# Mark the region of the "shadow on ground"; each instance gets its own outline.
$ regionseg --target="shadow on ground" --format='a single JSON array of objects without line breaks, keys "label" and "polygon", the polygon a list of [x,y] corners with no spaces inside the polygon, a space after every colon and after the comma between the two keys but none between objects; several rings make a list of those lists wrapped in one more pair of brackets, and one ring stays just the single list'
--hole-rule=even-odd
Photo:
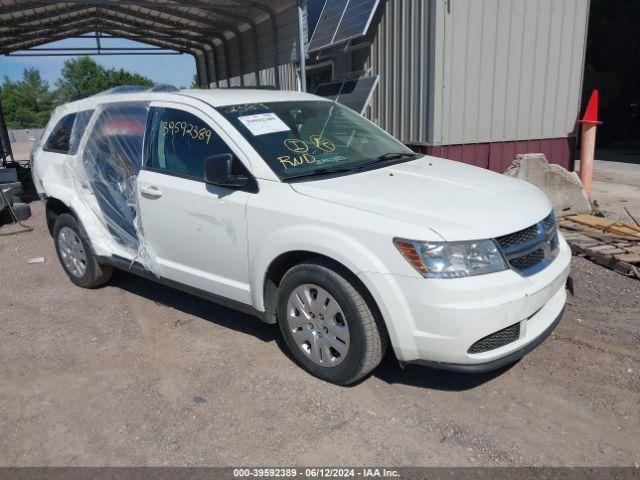
[{"label": "shadow on ground", "polygon": [[222,306],[200,298],[124,271],[117,271],[109,285],[143,297],[149,300],[235,331],[253,336],[265,342],[276,341],[279,336],[279,332],[276,326],[267,324],[252,316]]},{"label": "shadow on ground", "polygon": [[488,382],[508,371],[514,364],[486,373],[461,373],[442,370],[419,365],[408,365],[402,369],[392,352],[388,352],[379,367],[374,371],[373,375],[390,384],[400,384],[436,390],[451,391],[462,391],[469,390]]},{"label": "shadow on ground", "polygon": [[[275,342],[283,353],[294,363],[294,360],[283,341],[277,326],[264,323],[257,318],[222,306],[124,271],[118,271],[113,278],[110,285],[160,304],[244,334],[251,335],[265,342]],[[378,368],[372,372],[374,376],[389,384],[399,384],[445,391],[462,391],[471,389],[490,381],[510,369],[510,366],[483,374],[467,374],[445,371],[417,365],[407,365],[403,370],[390,349]],[[356,384],[366,381],[367,377]]]}]

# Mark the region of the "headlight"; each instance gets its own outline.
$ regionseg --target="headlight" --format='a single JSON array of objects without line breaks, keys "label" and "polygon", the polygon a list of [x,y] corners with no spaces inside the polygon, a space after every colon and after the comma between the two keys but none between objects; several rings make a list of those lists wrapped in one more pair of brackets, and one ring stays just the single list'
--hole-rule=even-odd
[{"label": "headlight", "polygon": [[422,242],[395,238],[394,244],[409,263],[422,275],[427,278],[454,278],[485,274],[505,270],[507,266],[494,240],[483,240],[463,242]]}]

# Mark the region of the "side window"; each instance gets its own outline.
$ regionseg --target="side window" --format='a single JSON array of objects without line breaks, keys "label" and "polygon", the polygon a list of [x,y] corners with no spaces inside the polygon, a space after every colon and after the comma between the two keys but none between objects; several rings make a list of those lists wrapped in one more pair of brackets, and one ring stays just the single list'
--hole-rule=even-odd
[{"label": "side window", "polygon": [[69,142],[69,153],[73,155],[77,153],[79,144],[86,129],[89,121],[93,114],[94,110],[85,110],[77,113],[77,116],[72,129]]},{"label": "side window", "polygon": [[59,153],[68,153],[70,148],[70,140],[73,127],[76,116],[76,112],[63,117],[52,130],[43,148],[45,151],[53,151]]},{"label": "side window", "polygon": [[152,108],[154,114],[150,125],[148,151],[145,166],[151,169],[177,175],[185,176],[196,179],[204,179],[204,163],[207,158],[213,155],[233,152],[226,144],[212,129],[207,123],[195,116],[182,110],[160,107]]}]

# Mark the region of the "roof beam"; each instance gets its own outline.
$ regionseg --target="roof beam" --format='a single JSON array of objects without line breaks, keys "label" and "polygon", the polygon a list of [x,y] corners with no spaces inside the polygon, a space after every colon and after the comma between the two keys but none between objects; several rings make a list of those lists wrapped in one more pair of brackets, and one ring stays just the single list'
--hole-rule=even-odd
[{"label": "roof beam", "polygon": [[[207,19],[184,12],[168,12],[165,10],[160,8],[144,6],[140,8],[158,12],[165,15],[174,16],[188,22],[200,23],[206,25],[207,23]],[[229,27],[227,23],[227,28],[226,29],[232,32],[236,36],[238,40],[237,42],[238,54],[240,58],[240,80],[241,86],[244,86],[244,52],[239,30],[235,26]],[[154,17],[153,20],[156,21],[158,17]],[[189,26],[184,24],[185,28],[189,28]],[[231,73],[227,72],[228,78]]]},{"label": "roof beam", "polygon": [[38,37],[27,39],[23,39],[12,42],[0,44],[0,51],[5,54],[12,52],[10,51],[24,50],[33,47],[43,45],[48,43],[66,38],[66,34],[71,35],[87,33],[93,30],[86,27],[82,28],[78,28],[74,30],[59,31],[61,32],[56,35],[51,35],[44,37]]},{"label": "roof beam", "polygon": [[[172,40],[179,40],[180,38],[175,36],[176,31],[183,33],[189,33],[189,38],[184,39],[196,41],[200,44],[209,44],[207,38],[194,32],[181,30],[171,29],[168,30],[129,19],[123,19],[113,12],[103,11],[99,19],[94,13],[73,18],[70,22],[65,20],[49,24],[41,29],[40,33],[40,37],[45,37],[41,34],[59,33],[60,28],[69,28],[80,22],[85,25],[89,26],[90,22],[95,22],[95,25],[98,29],[102,23],[108,22],[110,26],[121,27],[123,21],[127,21],[126,26],[135,26],[138,32],[144,32],[148,35],[157,35],[153,38]],[[2,32],[7,34],[3,38],[12,38],[28,40],[34,38],[33,33],[21,34],[13,34],[13,32]],[[203,29],[202,32],[213,33]]]},{"label": "roof beam", "polygon": [[[64,19],[39,26],[31,26],[13,27],[2,25],[0,25],[0,28],[5,28],[10,30],[1,32],[3,35],[14,36],[20,36],[31,37],[33,34],[27,32],[36,31],[40,33],[60,27],[65,26],[69,26],[76,22],[89,19],[97,20],[96,12],[92,12],[69,19]],[[12,35],[13,32],[24,33],[24,35]]]},{"label": "roof beam", "polygon": [[33,9],[44,8],[56,5],[49,0],[45,2],[31,2],[21,3],[17,5],[13,6],[4,6],[0,7],[0,16],[5,15],[22,12],[29,9]]},{"label": "roof beam", "polygon": [[37,14],[20,18],[21,19],[12,19],[6,21],[9,23],[2,22],[2,26],[16,26],[38,21],[41,22],[45,20],[49,20],[56,17],[67,15],[79,12],[93,10],[95,7],[78,6],[80,7],[72,7],[67,9],[61,10],[56,10],[47,14]]},{"label": "roof beam", "polygon": [[[168,45],[173,49],[182,49],[189,48],[202,49],[205,42],[199,42],[182,39],[178,37],[156,37],[150,38],[150,35],[155,35],[153,29],[146,30],[139,28],[129,28],[128,26],[120,24],[117,20],[112,20],[104,18],[98,24],[98,29],[108,33],[106,28],[101,27],[103,23],[110,28],[114,28],[129,34],[127,38],[131,37],[144,43],[153,44],[152,40],[160,41],[164,44],[160,45],[165,49]],[[86,18],[81,20],[77,19],[78,25],[61,25],[59,29],[44,35],[36,37],[32,35],[24,38],[20,38],[8,43],[3,42],[0,46],[3,50],[11,49],[15,51],[27,49],[32,46],[30,40],[39,42],[38,45],[66,38],[63,34],[67,31],[70,35],[69,27],[77,28],[89,28],[88,32],[96,29],[95,18]]]},{"label": "roof beam", "polygon": [[[156,38],[152,39],[142,33],[138,30],[116,25],[115,27],[103,28],[99,29],[105,33],[111,33],[120,37],[138,41],[162,48],[168,48],[182,52],[194,49],[202,49],[204,45],[180,39],[163,40]],[[65,38],[65,32],[71,33],[67,28],[59,31],[54,35],[50,35],[46,37],[35,38],[30,41],[24,40],[1,45],[0,49],[4,51],[20,51],[27,50],[31,48]],[[83,25],[78,25],[74,33],[80,29],[84,29],[83,34],[94,30],[96,26],[90,23]]]}]

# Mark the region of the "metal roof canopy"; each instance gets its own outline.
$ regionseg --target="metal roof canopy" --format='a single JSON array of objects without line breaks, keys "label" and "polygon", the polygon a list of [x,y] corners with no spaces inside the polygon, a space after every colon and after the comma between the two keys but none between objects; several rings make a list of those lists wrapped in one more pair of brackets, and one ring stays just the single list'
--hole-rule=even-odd
[{"label": "metal roof canopy", "polygon": [[[208,88],[212,81],[211,54],[214,62],[216,85],[218,85],[220,68],[216,47],[221,45],[224,58],[227,84],[231,77],[229,42],[235,37],[240,66],[240,85],[244,87],[244,63],[245,53],[241,35],[249,32],[254,60],[253,69],[256,85],[261,86],[257,26],[268,21],[271,37],[271,60],[268,65],[273,67],[275,86],[280,87],[277,14],[289,8],[298,7],[299,31],[297,56],[304,72],[304,46],[301,22],[304,5],[302,0],[189,0],[185,1],[161,0],[68,0],[59,2],[48,0],[0,0],[0,53],[9,56],[61,56],[81,54],[103,55],[190,54],[195,58],[199,85]],[[96,49],[40,47],[45,44],[67,38],[92,38],[96,40]],[[119,37],[146,43],[152,47],[130,49],[101,47],[100,39]],[[303,89],[305,75],[300,75]]]}]

